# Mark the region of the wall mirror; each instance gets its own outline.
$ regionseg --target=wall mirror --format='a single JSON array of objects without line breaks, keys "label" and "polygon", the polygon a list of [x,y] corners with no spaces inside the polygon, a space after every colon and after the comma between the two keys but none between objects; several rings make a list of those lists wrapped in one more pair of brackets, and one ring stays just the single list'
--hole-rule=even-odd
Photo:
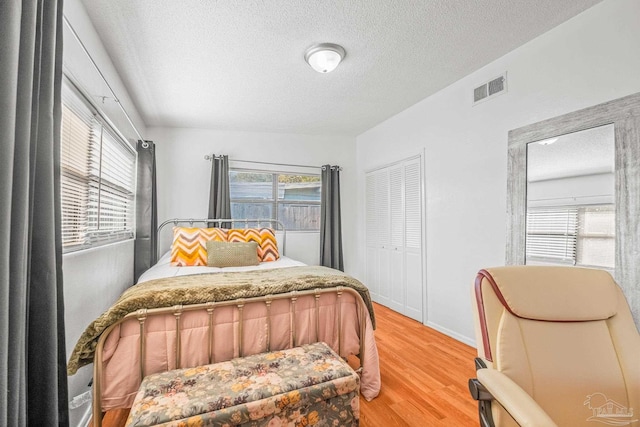
[{"label": "wall mirror", "polygon": [[622,98],[509,131],[508,156],[506,265],[536,264],[555,264],[584,266],[608,269],[621,286],[630,305],[636,324],[640,326],[640,92]]},{"label": "wall mirror", "polygon": [[527,143],[525,265],[568,265],[603,268],[613,272],[615,267],[615,231],[614,126],[610,124],[534,142]]}]

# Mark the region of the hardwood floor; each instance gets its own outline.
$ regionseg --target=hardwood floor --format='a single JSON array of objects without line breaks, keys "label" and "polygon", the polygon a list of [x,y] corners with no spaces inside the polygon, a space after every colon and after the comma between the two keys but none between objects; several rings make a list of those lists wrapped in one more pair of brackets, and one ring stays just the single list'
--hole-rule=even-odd
[{"label": "hardwood floor", "polygon": [[[380,359],[382,386],[380,395],[369,403],[361,397],[361,426],[372,427],[413,426],[417,427],[438,426],[459,427],[478,426],[477,406],[470,396],[467,387],[467,380],[475,375],[473,360],[476,354],[475,349],[459,342],[383,306],[375,304],[377,327],[375,333]],[[106,427],[117,427],[124,426],[129,411],[108,411],[102,424]]]},{"label": "hardwood floor", "polygon": [[377,323],[376,340],[379,353],[382,387],[380,395],[369,403],[361,398],[361,426],[414,426],[418,427],[435,426],[478,426],[477,405],[470,395],[467,386],[468,379],[476,375],[473,360],[476,355],[475,349],[375,303],[375,310]]}]

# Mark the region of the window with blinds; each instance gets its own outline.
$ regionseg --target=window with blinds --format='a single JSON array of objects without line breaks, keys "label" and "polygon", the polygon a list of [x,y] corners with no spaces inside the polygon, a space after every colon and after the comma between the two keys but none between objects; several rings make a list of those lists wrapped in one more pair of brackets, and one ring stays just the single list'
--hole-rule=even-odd
[{"label": "window with blinds", "polygon": [[537,208],[528,210],[527,215],[526,259],[535,259],[566,262],[575,265],[576,251],[576,244],[578,228],[577,207],[555,207],[553,208]]},{"label": "window with blinds", "polygon": [[527,212],[526,257],[526,263],[545,263],[614,268],[615,234],[615,211],[613,205],[600,205],[598,206],[571,206],[530,208]]},{"label": "window with blinds", "polygon": [[61,149],[61,186],[63,251],[68,252],[93,247],[108,243],[132,238],[134,231],[134,195],[136,155],[130,145],[116,134],[96,113],[83,96],[66,83],[63,90],[63,103]]}]

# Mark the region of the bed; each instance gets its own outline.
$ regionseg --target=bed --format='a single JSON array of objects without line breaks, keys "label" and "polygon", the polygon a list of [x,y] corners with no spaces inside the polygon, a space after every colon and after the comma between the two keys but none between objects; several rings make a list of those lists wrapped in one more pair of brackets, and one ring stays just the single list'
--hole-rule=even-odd
[{"label": "bed", "polygon": [[211,226],[236,226],[241,223],[248,234],[268,223],[283,253],[273,260],[253,266],[232,267],[186,266],[175,265],[175,247],[180,246],[175,239],[170,252],[161,257],[158,263],[142,275],[138,283],[126,291],[108,311],[90,325],[78,342],[69,362],[68,370],[71,375],[81,366],[94,362],[93,399],[93,425],[101,425],[102,414],[107,410],[130,407],[143,377],[153,373],[214,363],[248,355],[283,349],[316,342],[325,342],[341,356],[359,363],[358,373],[361,377],[361,393],[366,400],[374,399],[380,391],[380,378],[377,349],[374,336],[375,319],[367,288],[355,279],[339,271],[320,266],[308,266],[285,256],[286,231],[280,222],[273,220],[174,220],[165,221],[158,229],[158,234],[165,226],[173,224],[175,231],[181,224]]}]

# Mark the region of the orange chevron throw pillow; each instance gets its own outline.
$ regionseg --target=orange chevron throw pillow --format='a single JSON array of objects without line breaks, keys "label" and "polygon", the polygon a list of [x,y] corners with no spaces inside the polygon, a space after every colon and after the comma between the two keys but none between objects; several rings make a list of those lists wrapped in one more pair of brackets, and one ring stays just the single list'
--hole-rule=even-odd
[{"label": "orange chevron throw pillow", "polygon": [[269,262],[279,259],[279,254],[274,230],[270,228],[248,228],[244,229],[229,229],[227,232],[227,242],[246,242],[255,241],[258,245],[258,257],[261,262]]},{"label": "orange chevron throw pillow", "polygon": [[227,230],[219,228],[202,228],[180,227],[174,227],[173,232],[174,236],[171,248],[171,266],[207,266],[207,255],[206,242],[211,240],[227,242]]}]

